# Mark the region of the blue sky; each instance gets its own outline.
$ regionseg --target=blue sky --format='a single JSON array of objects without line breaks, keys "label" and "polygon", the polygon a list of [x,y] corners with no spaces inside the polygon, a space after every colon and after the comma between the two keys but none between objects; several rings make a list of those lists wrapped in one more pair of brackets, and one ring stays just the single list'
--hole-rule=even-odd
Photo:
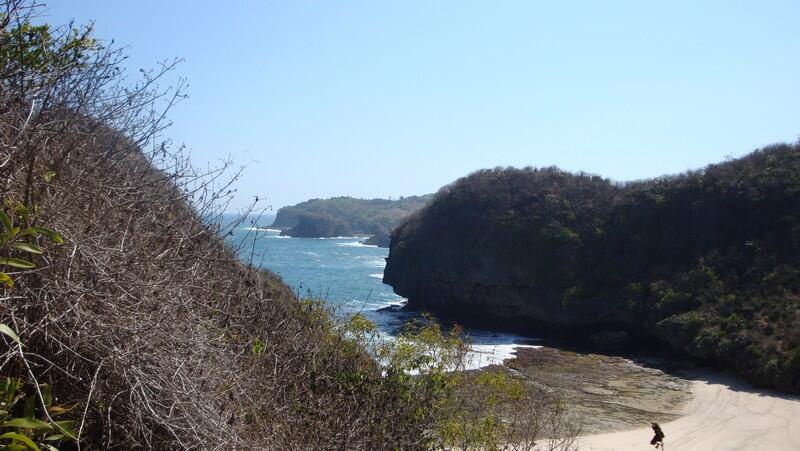
[{"label": "blue sky", "polygon": [[238,207],[258,195],[275,208],[312,198],[336,196],[383,197],[428,193],[476,169],[498,166],[551,166],[596,173],[618,180],[639,179],[696,168],[775,142],[796,141],[800,135],[800,1],[626,2],[310,1],[248,2],[52,0],[47,2],[46,19],[53,23],[95,21],[96,36],[130,46],[130,69],[153,67],[160,59],[185,58],[177,73],[189,79],[189,99],[173,110],[170,138],[189,147],[194,163],[204,165],[229,155],[248,167],[239,185]]}]

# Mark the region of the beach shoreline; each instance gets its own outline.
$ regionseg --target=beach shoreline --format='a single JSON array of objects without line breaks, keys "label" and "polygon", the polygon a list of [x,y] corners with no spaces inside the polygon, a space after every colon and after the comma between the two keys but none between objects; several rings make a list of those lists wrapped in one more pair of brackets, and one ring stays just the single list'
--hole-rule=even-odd
[{"label": "beach shoreline", "polygon": [[545,392],[562,402],[575,422],[580,423],[582,434],[594,434],[631,429],[653,421],[665,423],[679,418],[692,397],[689,381],[676,375],[668,367],[667,362],[656,358],[641,359],[588,352],[578,352],[556,347],[542,346],[538,347],[516,347],[514,358],[505,360],[504,365],[533,388]]},{"label": "beach shoreline", "polygon": [[686,451],[781,451],[800,450],[800,397],[772,390],[755,388],[736,375],[704,368],[689,369],[672,367],[669,361],[632,358],[580,352],[544,346],[538,348],[516,347],[514,358],[505,361],[504,365],[533,385],[554,395],[568,406],[575,421],[581,422],[583,431],[579,439],[579,449],[587,451],[629,451],[654,449],[649,442],[653,436],[650,421],[658,422],[666,435],[664,449]]},{"label": "beach shoreline", "polygon": [[[744,451],[779,451],[800,450],[800,397],[769,390],[756,389],[735,376],[704,370],[686,371],[686,378],[691,381],[692,399],[685,405],[683,415],[675,420],[660,424],[665,434],[665,449],[687,451],[739,450]],[[580,438],[580,450],[593,451],[617,451],[654,449],[648,444],[654,433],[646,423],[640,428],[601,434],[586,435]]]}]

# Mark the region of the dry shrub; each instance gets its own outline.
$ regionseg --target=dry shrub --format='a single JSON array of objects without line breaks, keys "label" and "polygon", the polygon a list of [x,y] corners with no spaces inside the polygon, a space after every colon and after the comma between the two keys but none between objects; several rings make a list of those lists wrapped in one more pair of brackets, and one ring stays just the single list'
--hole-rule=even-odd
[{"label": "dry shrub", "polygon": [[438,411],[449,392],[425,375],[388,377],[348,324],[339,324],[316,302],[300,302],[276,276],[241,263],[222,237],[240,223],[221,225],[221,218],[239,173],[227,164],[201,172],[191,165],[184,150],[161,139],[167,110],[183,96],[182,83],[160,90],[157,83],[175,67],[175,61],[143,75],[136,85],[127,84],[121,64],[126,56],[118,49],[93,41],[90,28],[34,28],[38,6],[19,0],[2,2],[0,63],[0,198],[27,206],[33,213],[26,226],[46,226],[58,232],[66,243],[59,246],[37,239],[46,252],[35,259],[36,269],[8,273],[15,279],[15,287],[1,289],[0,322],[16,330],[25,346],[20,349],[8,336],[0,334],[0,375],[24,378],[31,388],[49,384],[62,404],[79,406],[71,412],[78,441],[62,441],[60,447],[135,449],[423,449],[432,446]]},{"label": "dry shrub", "polygon": [[[26,345],[22,354],[5,335],[0,355],[0,375],[29,377],[32,384],[49,383],[64,403],[80,403],[73,416],[77,421],[78,447],[110,448],[379,449],[391,442],[402,448],[415,448],[421,441],[413,426],[391,409],[392,398],[379,388],[338,380],[337,375],[356,372],[380,375],[374,362],[365,355],[340,352],[331,338],[332,324],[325,315],[311,314],[274,275],[242,264],[221,238],[229,229],[216,225],[231,193],[229,185],[238,172],[221,182],[228,166],[200,172],[191,166],[183,149],[160,140],[166,111],[182,96],[181,85],[161,91],[156,83],[175,66],[166,63],[133,86],[126,84],[120,66],[125,54],[92,41],[90,30],[66,28],[28,29],[35,37],[32,41],[18,31],[36,21],[37,7],[20,1],[3,2],[2,31],[5,44],[14,39],[21,52],[4,54],[0,75],[0,197],[35,208],[30,225],[45,225],[61,234],[67,243],[58,247],[39,242],[46,250],[32,271],[10,272],[16,285],[3,291],[0,321],[16,330]],[[47,60],[30,60],[36,49],[46,49]]]}]

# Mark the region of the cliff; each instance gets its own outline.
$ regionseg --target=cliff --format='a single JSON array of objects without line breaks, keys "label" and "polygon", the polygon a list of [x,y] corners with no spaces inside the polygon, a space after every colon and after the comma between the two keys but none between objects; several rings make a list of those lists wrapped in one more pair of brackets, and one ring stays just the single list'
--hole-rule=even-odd
[{"label": "cliff", "polygon": [[800,393],[800,282],[800,146],[778,144],[742,158],[675,176],[621,184],[593,175],[568,173],[554,168],[481,170],[442,189],[428,206],[411,216],[392,233],[384,280],[399,294],[408,298],[410,307],[430,310],[441,316],[484,327],[510,328],[533,334],[556,333],[585,338],[628,336],[662,345],[738,371],[754,383]]},{"label": "cliff", "polygon": [[385,232],[381,232],[381,233],[374,235],[363,241],[363,244],[376,246],[381,247],[388,248],[390,244],[390,234]]},{"label": "cliff", "polygon": [[344,236],[369,236],[367,243],[387,247],[390,231],[410,214],[421,208],[431,199],[432,195],[406,197],[395,200],[379,199],[358,199],[350,197],[338,197],[327,199],[314,199],[292,206],[282,208],[277,212],[275,221],[270,227],[280,229],[282,235],[294,237],[310,238]]}]

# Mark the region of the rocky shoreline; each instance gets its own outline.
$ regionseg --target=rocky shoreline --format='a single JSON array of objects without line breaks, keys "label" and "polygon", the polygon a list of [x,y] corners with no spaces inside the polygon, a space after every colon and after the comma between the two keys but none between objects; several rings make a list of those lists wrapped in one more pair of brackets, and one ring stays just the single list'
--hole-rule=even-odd
[{"label": "rocky shoreline", "polygon": [[679,418],[685,405],[692,399],[689,381],[674,374],[665,361],[654,359],[642,360],[623,357],[571,351],[544,346],[535,348],[523,347],[516,348],[516,357],[505,361],[504,366],[533,386],[544,390],[561,400],[570,412],[582,425],[582,434],[596,434],[638,428],[648,425],[652,421],[663,423]]}]

